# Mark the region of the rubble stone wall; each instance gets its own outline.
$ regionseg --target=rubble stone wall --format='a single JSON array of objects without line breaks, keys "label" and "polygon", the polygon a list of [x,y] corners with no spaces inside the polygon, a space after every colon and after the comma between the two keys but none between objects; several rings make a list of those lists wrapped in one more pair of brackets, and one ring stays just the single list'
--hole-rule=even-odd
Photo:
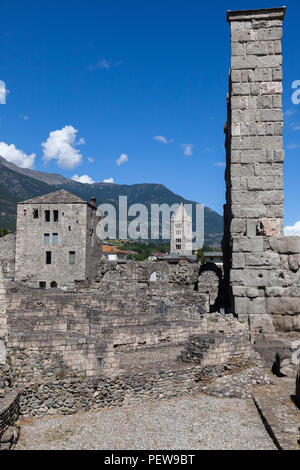
[{"label": "rubble stone wall", "polygon": [[17,390],[13,390],[6,393],[4,397],[0,399],[0,450],[9,450],[16,441],[18,437],[18,430],[13,427],[19,416],[19,396]]}]

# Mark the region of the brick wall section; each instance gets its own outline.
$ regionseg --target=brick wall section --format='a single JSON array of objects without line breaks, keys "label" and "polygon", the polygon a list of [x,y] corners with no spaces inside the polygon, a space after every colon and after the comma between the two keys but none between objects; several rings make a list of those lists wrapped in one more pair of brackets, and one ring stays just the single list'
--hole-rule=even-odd
[{"label": "brick wall section", "polygon": [[238,12],[227,12],[231,31],[231,67],[229,80],[228,113],[226,128],[226,204],[224,208],[225,226],[223,243],[225,284],[227,288],[227,297],[228,309],[242,318],[249,319],[252,332],[274,335],[274,330],[287,331],[300,331],[300,273],[299,269],[300,237],[283,237],[283,166],[284,156],[282,136],[283,128],[282,95],[282,58],[281,51],[282,23],[285,11],[285,7],[266,10],[257,10]]}]

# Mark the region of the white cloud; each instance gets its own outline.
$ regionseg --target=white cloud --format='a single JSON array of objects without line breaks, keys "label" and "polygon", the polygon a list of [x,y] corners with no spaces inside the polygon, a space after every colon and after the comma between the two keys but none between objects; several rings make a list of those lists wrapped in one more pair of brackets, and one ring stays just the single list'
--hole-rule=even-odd
[{"label": "white cloud", "polygon": [[289,150],[292,150],[298,148],[299,148],[300,145],[295,143],[290,143],[292,144],[289,144],[285,147]]},{"label": "white cloud", "polygon": [[22,150],[18,150],[13,144],[9,145],[4,142],[0,142],[0,155],[8,161],[13,163],[17,165],[22,168],[31,168],[33,167],[36,154],[27,154]]},{"label": "white cloud", "polygon": [[56,160],[59,167],[66,169],[72,169],[80,164],[82,160],[82,156],[79,150],[74,147],[81,144],[85,141],[81,139],[76,143],[76,135],[78,131],[71,125],[68,125],[60,130],[50,132],[49,136],[46,142],[42,142],[43,152],[43,160],[46,162],[53,160]]},{"label": "white cloud", "polygon": [[223,167],[223,169],[226,165],[225,162],[215,162],[214,165],[216,167]]},{"label": "white cloud", "polygon": [[123,63],[123,61],[122,60],[114,62],[105,59],[98,61],[96,64],[88,66],[88,70],[93,71],[93,70],[102,69],[108,70],[112,68],[117,67]]},{"label": "white cloud", "polygon": [[114,178],[110,177],[112,178],[104,179],[103,182],[106,183],[115,183]]},{"label": "white cloud", "polygon": [[284,235],[287,236],[300,236],[300,221],[298,221],[292,226],[286,226],[284,229]]},{"label": "white cloud", "polygon": [[169,139],[169,141],[166,137],[162,136],[154,136],[153,139],[162,143],[167,144],[173,143],[174,141],[173,139]]},{"label": "white cloud", "polygon": [[294,115],[296,112],[296,110],[292,108],[291,108],[287,110],[283,113],[285,117],[288,117]]},{"label": "white cloud", "polygon": [[5,82],[1,80],[0,81],[0,104],[6,104],[6,97],[9,92],[6,88]]},{"label": "white cloud", "polygon": [[128,156],[125,154],[121,154],[121,155],[117,161],[116,162],[117,165],[119,166],[124,163],[128,162]]},{"label": "white cloud", "polygon": [[94,161],[94,158],[88,157],[87,160],[91,163],[95,162]]},{"label": "white cloud", "polygon": [[78,182],[86,184],[91,184],[95,183],[95,181],[87,175],[78,176],[76,173],[71,179]]},{"label": "white cloud", "polygon": [[184,155],[187,156],[192,156],[193,148],[194,146],[191,144],[181,144],[181,146],[184,150]]}]

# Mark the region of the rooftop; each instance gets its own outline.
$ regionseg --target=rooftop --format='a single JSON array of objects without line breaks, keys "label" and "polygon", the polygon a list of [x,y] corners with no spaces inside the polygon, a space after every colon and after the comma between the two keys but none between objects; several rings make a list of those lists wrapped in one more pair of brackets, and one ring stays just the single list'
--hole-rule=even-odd
[{"label": "rooftop", "polygon": [[88,204],[88,202],[73,194],[65,190],[61,190],[53,192],[20,202],[19,204],[49,204],[47,203],[54,204],[59,204],[63,203],[72,204]]}]

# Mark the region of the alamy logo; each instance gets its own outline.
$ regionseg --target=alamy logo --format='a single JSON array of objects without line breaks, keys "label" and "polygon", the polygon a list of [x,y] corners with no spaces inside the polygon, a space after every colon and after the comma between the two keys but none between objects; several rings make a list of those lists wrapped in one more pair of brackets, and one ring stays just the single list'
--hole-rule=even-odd
[{"label": "alamy logo", "polygon": [[291,99],[293,104],[298,105],[300,102],[300,80],[295,80],[292,84],[292,89],[296,89],[295,90],[292,95],[292,97]]},{"label": "alamy logo", "polygon": [[[100,218],[97,228],[97,235],[101,240],[118,238],[124,240],[130,239],[135,240],[141,239],[146,240],[157,240],[162,239],[166,240],[174,238],[180,243],[184,243],[187,248],[186,251],[190,251],[202,248],[204,243],[204,204],[185,204],[181,206],[177,203],[170,206],[166,203],[162,204],[151,204],[150,209],[150,214],[147,206],[140,203],[131,204],[128,208],[127,196],[120,196],[118,207],[118,218],[116,208],[110,203],[98,205],[97,214]],[[180,217],[179,223],[176,217]],[[174,231],[172,235],[172,223]]]},{"label": "alamy logo", "polygon": [[7,94],[6,85],[4,81],[0,80],[0,104],[6,104],[6,96]]}]

